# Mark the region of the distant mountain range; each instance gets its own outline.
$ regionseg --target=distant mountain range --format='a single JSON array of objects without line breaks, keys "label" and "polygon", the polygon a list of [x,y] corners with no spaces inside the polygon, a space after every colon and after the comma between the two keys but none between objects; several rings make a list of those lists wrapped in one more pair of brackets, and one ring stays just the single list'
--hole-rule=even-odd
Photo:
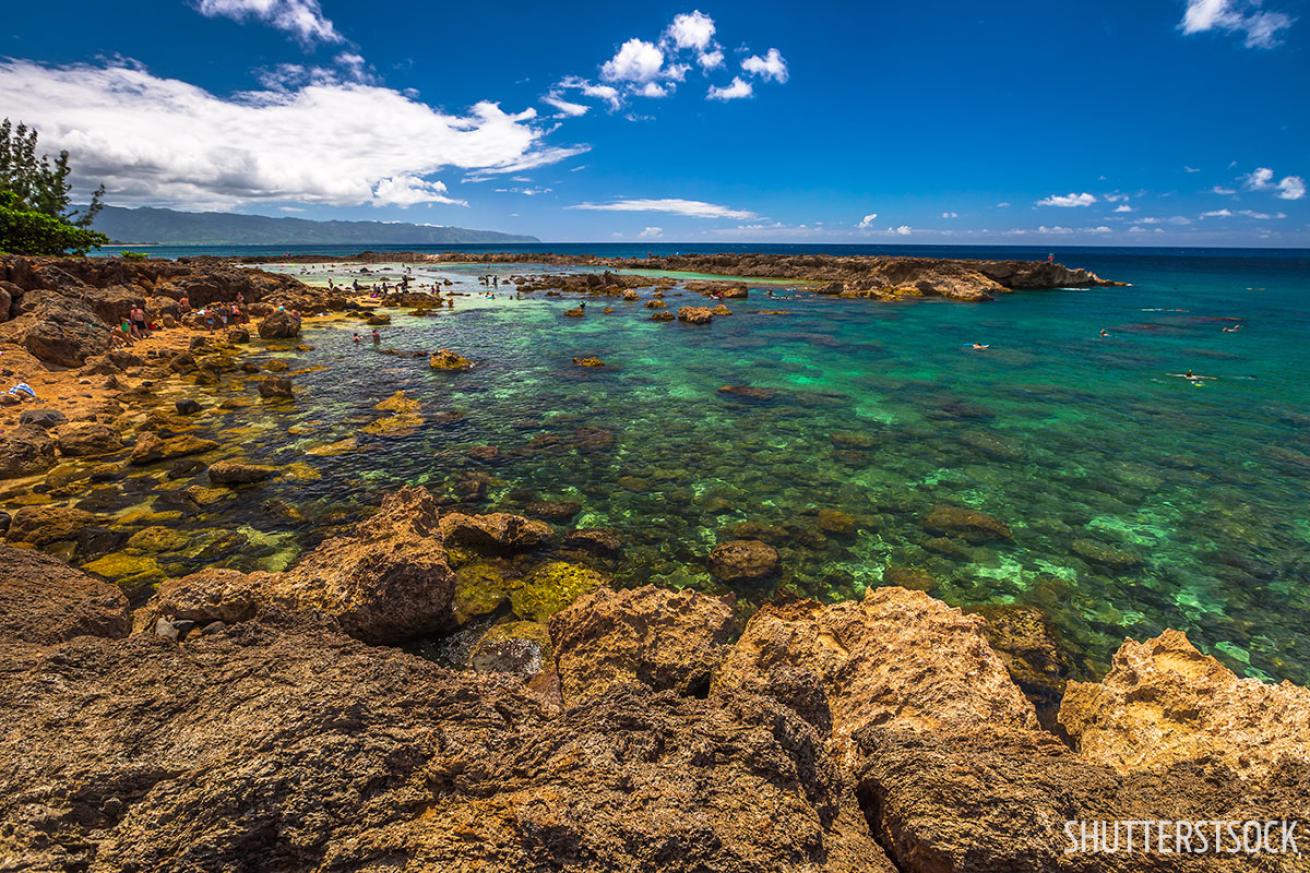
[{"label": "distant mountain range", "polygon": [[106,234],[114,243],[172,245],[269,245],[442,244],[539,242],[537,237],[446,226],[432,226],[371,221],[319,221],[288,217],[282,218],[230,213],[191,213],[162,208],[129,208],[106,206],[95,219],[94,229]]}]

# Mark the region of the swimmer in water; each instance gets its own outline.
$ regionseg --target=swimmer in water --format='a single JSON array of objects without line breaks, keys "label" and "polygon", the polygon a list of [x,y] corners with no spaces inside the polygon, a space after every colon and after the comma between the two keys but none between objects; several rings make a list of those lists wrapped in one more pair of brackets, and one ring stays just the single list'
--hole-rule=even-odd
[{"label": "swimmer in water", "polygon": [[1221,328],[1222,332],[1227,333],[1234,333],[1238,332],[1243,325],[1239,323],[1234,325]]},{"label": "swimmer in water", "polygon": [[353,336],[353,340],[354,344],[358,345],[361,341],[360,335],[356,332]]},{"label": "swimmer in water", "polygon": [[972,350],[986,350],[990,348],[990,344],[982,344],[975,341],[972,345]]},{"label": "swimmer in water", "polygon": [[1105,338],[1110,336],[1109,332],[1106,329],[1102,328],[1099,333],[1099,337]]}]

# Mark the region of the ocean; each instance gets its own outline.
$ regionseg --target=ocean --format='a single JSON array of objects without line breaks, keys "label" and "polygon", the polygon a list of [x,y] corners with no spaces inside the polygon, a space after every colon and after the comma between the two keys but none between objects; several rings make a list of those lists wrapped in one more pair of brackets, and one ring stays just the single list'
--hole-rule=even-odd
[{"label": "ocean", "polygon": [[[168,575],[216,563],[244,568],[281,566],[324,535],[360,517],[389,490],[413,482],[476,508],[520,510],[531,500],[576,501],[575,526],[614,528],[626,544],[612,571],[618,581],[723,590],[708,574],[704,558],[718,540],[746,534],[774,540],[783,558],[779,581],[735,590],[747,606],[780,596],[851,599],[888,578],[911,579],[953,605],[1032,605],[1051,622],[1078,676],[1096,676],[1125,637],[1145,638],[1173,626],[1243,675],[1310,684],[1310,345],[1310,252],[1277,250],[570,244],[422,247],[421,251],[523,251],[525,266],[419,268],[420,281],[439,276],[473,292],[478,274],[526,272],[536,251],[629,255],[748,250],[1002,258],[1055,258],[1129,287],[1019,292],[986,304],[840,300],[759,287],[707,327],[652,322],[641,303],[592,301],[584,319],[563,318],[569,299],[460,298],[454,312],[424,318],[398,314],[381,330],[384,353],[353,341],[358,321],[309,330],[310,351],[272,347],[254,352],[257,361],[285,360],[298,387],[294,409],[247,405],[213,416],[207,431],[260,462],[306,466],[311,474],[262,486],[247,497],[194,510],[178,522],[193,535],[193,547],[158,557]],[[1012,537],[974,543],[943,536],[925,521],[940,506],[976,509],[1008,525]],[[394,434],[378,433],[374,404],[401,389],[421,404],[422,425]],[[115,510],[170,508],[181,497],[147,475],[121,483]],[[354,248],[163,248],[150,254],[354,254]],[[454,348],[479,364],[468,374],[433,373],[422,355],[439,347]],[[851,516],[852,532],[828,530],[817,519],[822,508]],[[236,377],[212,392],[250,399],[254,386]],[[356,448],[327,458],[306,451],[352,438]],[[471,446],[499,447],[494,465],[469,457]],[[592,353],[606,361],[602,369],[575,368],[571,358]],[[313,281],[328,270],[296,264],[285,270]],[[727,384],[761,389],[751,398],[718,390]],[[235,531],[242,545],[226,552],[213,545]]]}]

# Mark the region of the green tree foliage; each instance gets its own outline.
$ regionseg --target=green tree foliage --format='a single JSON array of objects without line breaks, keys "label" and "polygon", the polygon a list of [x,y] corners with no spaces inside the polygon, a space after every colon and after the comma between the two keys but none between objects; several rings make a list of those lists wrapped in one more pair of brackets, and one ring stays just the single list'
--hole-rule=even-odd
[{"label": "green tree foliage", "polygon": [[103,185],[96,191],[86,209],[70,212],[71,170],[68,151],[63,151],[55,158],[37,154],[37,131],[21,123],[15,128],[7,118],[0,122],[0,251],[28,254],[58,254],[70,250],[81,253],[109,242],[105,235],[88,229],[102,205]]}]

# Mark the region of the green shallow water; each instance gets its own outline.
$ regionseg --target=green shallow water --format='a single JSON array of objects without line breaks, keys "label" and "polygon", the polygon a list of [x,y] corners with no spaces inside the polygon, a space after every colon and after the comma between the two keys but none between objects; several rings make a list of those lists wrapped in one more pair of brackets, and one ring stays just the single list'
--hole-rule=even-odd
[{"label": "green shallow water", "polygon": [[[425,359],[386,355],[352,341],[353,323],[310,331],[311,352],[265,348],[256,357],[285,357],[292,367],[324,367],[295,377],[299,397],[293,408],[254,407],[217,417],[211,429],[244,428],[228,438],[256,461],[311,464],[321,479],[270,483],[176,523],[186,527],[252,530],[263,544],[223,559],[236,567],[286,561],[336,525],[351,522],[401,483],[423,483],[440,495],[458,495],[473,475],[491,477],[471,508],[519,510],[533,498],[580,502],[574,525],[618,528],[626,542],[618,579],[715,590],[704,557],[731,526],[748,522],[783,530],[781,589],[829,600],[861,596],[892,565],[930,573],[935,595],[955,604],[1029,604],[1047,613],[1082,675],[1099,671],[1125,636],[1141,638],[1174,626],[1246,675],[1310,683],[1310,396],[1304,375],[1310,272],[1304,259],[1119,257],[1083,264],[1135,287],[1017,294],[984,306],[931,302],[890,305],[757,291],[707,328],[652,322],[641,304],[591,302],[584,319],[563,318],[573,299],[461,299],[454,312],[426,318],[395,315],[382,347],[420,353],[449,346],[479,363],[471,374],[432,373]],[[938,504],[976,508],[1009,524],[1014,542],[943,543],[923,527],[924,517]],[[423,427],[395,438],[369,437],[359,429],[379,416],[373,405],[399,389],[422,403]],[[178,498],[130,480],[107,500],[169,508]],[[819,531],[817,510],[836,509],[856,517],[856,533],[839,537]],[[467,288],[484,271],[509,276],[525,267],[445,266],[440,274]],[[308,448],[354,435],[360,449],[331,458],[305,455]],[[500,447],[501,463],[486,467],[466,455],[476,444]],[[766,400],[744,400],[717,390],[727,384],[771,390]],[[1108,549],[1136,563],[1115,568],[1088,555]],[[571,357],[599,354],[604,370],[574,368]],[[1199,386],[1167,374],[1190,370],[1217,378]],[[748,586],[737,593],[756,603],[777,592]],[[1223,333],[1224,317],[1246,320],[1240,333]],[[670,308],[701,297],[669,296]]]}]

